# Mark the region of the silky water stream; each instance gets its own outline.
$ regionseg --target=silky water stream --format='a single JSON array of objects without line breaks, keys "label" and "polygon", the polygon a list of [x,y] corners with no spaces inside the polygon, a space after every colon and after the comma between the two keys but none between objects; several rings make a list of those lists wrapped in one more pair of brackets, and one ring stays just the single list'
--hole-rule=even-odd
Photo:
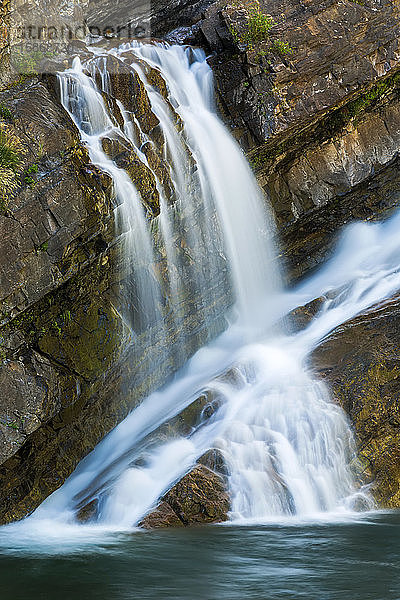
[{"label": "silky water stream", "polygon": [[[155,341],[167,344],[166,313],[172,318],[177,334],[176,352],[184,356],[187,351],[186,311],[191,310],[181,301],[188,281],[200,308],[215,305],[213,281],[222,268],[225,294],[231,298],[226,331],[216,339],[210,317],[206,344],[162,388],[149,396],[85,458],[64,485],[23,522],[0,528],[0,553],[5,554],[0,579],[11,599],[12,574],[21,557],[26,557],[24,577],[31,588],[15,598],[49,598],[54,588],[59,598],[178,598],[208,600],[216,598],[339,598],[344,591],[354,600],[399,598],[398,551],[393,543],[399,525],[397,515],[376,512],[367,490],[357,481],[355,442],[344,412],[330,401],[328,389],[307,368],[308,355],[332,329],[374,304],[392,296],[400,287],[400,215],[383,224],[357,224],[346,229],[333,258],[316,274],[290,291],[283,290],[273,242],[274,229],[268,206],[239,147],[219,119],[214,106],[212,75],[202,51],[175,46],[131,44],[106,52],[96,48],[84,64],[77,57],[69,70],[59,74],[62,103],[79,129],[93,163],[112,178],[116,200],[117,234],[123,238],[124,265],[133,270],[135,305],[123,298],[121,312],[128,332],[150,327]],[[171,486],[211,447],[220,450],[224,457],[231,503],[230,520],[227,525],[190,531],[144,532],[134,528]],[[112,60],[130,70],[142,88],[159,123],[158,149],[169,168],[169,190],[145,148],[157,145],[131,109],[118,100],[113,106],[106,99],[113,95]],[[189,435],[145,446],[152,433],[206,392],[216,400],[217,410]],[[159,197],[160,215],[153,216],[127,171],[110,157],[104,139],[124,146],[151,172]],[[290,333],[284,317],[293,309],[327,293],[329,298],[309,326],[300,332]],[[165,257],[168,300],[165,304],[160,284],[148,274],[160,246]],[[83,526],[76,521],[77,507],[96,498],[99,506],[95,521]],[[350,560],[364,570],[366,580],[358,587],[352,582]],[[175,243],[183,233],[192,260],[184,260]],[[153,84],[155,71],[165,83],[165,94]],[[43,568],[47,583],[41,588],[37,570]],[[373,576],[380,569],[393,583]],[[62,585],[68,568],[74,571]],[[81,555],[87,554],[87,569]],[[155,248],[154,227],[159,247]]]}]

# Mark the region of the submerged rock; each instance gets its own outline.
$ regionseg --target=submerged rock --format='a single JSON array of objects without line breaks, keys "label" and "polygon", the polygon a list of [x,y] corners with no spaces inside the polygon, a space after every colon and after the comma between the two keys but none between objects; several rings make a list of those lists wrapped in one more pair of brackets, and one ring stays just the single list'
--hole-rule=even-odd
[{"label": "submerged rock", "polygon": [[157,508],[143,519],[139,525],[144,528],[149,529],[176,526],[187,526],[205,523],[219,523],[227,520],[230,502],[223,480],[220,476],[204,465],[197,465],[163,497],[162,501]]},{"label": "submerged rock", "polygon": [[204,393],[177,415],[160,426],[145,439],[143,443],[143,449],[148,449],[153,444],[184,436],[189,436],[198,428],[205,424],[213,415],[220,406],[218,399],[213,398],[210,391]]}]

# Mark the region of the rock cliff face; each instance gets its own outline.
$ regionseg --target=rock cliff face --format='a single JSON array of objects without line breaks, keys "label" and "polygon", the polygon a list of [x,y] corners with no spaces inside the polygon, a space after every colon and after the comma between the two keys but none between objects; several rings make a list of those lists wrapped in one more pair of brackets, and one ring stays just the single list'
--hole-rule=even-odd
[{"label": "rock cliff face", "polygon": [[400,435],[399,394],[400,363],[399,350],[400,337],[399,318],[399,298],[397,297],[386,304],[375,308],[336,329],[327,340],[313,353],[312,362],[319,375],[326,378],[332,390],[334,399],[340,404],[349,415],[354,426],[359,448],[359,455],[364,467],[366,476],[372,483],[372,491],[380,506],[391,508],[400,507]]},{"label": "rock cliff face", "polygon": [[[206,13],[200,29],[208,44],[217,54],[210,59],[214,70],[220,106],[243,147],[247,148],[252,164],[274,207],[278,225],[284,238],[283,251],[293,271],[291,276],[298,277],[328,255],[332,238],[326,230],[335,231],[349,220],[374,217],[375,212],[368,185],[378,172],[398,188],[397,172],[391,166],[397,155],[400,140],[399,111],[400,56],[399,45],[400,11],[398,3],[387,0],[356,2],[349,0],[315,2],[311,0],[261,0],[259,13],[272,15],[276,25],[263,36],[251,31],[251,2],[216,2]],[[329,216],[322,232],[316,232],[322,221],[322,214]],[[291,50],[281,46],[288,43]]]},{"label": "rock cliff face", "polygon": [[[20,158],[17,189],[3,201],[0,213],[1,248],[0,257],[0,349],[0,377],[2,389],[0,405],[0,489],[1,521],[24,515],[47,493],[57,487],[76,462],[77,457],[90,450],[93,440],[101,437],[112,423],[109,419],[115,407],[104,411],[109,424],[104,427],[96,416],[108,405],[109,399],[103,396],[96,409],[95,400],[120,353],[118,336],[119,326],[111,301],[111,262],[114,233],[110,181],[104,175],[89,167],[87,155],[72,124],[44,84],[31,78],[1,94],[2,106],[7,107],[8,123],[3,117],[1,126],[18,141]],[[82,409],[86,414],[88,430],[84,431]]]},{"label": "rock cliff face", "polygon": [[[229,52],[233,48],[240,54],[230,58],[237,63],[225,62],[222,55],[216,59],[216,75],[219,87],[224,93],[224,101],[235,123],[247,126],[258,143],[265,143],[274,135],[288,136],[338,106],[347,102],[350,98],[397,68],[399,61],[399,8],[397,3],[389,0],[374,0],[358,3],[348,0],[323,0],[317,3],[310,0],[260,0],[260,14],[271,14],[276,24],[267,35],[254,35],[250,42],[241,43],[240,32],[246,26],[252,3],[245,0],[240,3],[215,3],[209,10],[202,29],[209,43],[221,51]],[[279,39],[290,45],[292,52],[282,53],[279,48],[270,50],[270,41]],[[234,81],[232,70],[236,65],[236,77]]]},{"label": "rock cliff face", "polygon": [[[98,27],[102,29],[113,26],[116,31],[120,28],[127,28],[131,25],[131,30],[136,30],[138,34],[145,33],[152,36],[158,36],[180,26],[188,25],[199,19],[202,12],[212,4],[214,0],[135,0],[122,0],[117,3],[101,0],[90,0],[87,9],[87,20],[89,27]],[[121,34],[128,30],[121,29]]]}]

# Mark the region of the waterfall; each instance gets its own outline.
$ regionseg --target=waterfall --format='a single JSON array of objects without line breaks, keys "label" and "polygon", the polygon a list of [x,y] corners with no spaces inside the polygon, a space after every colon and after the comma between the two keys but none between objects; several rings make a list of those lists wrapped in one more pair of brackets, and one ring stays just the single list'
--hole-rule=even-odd
[{"label": "waterfall", "polygon": [[[168,49],[164,47],[151,45],[140,45],[137,50],[137,55],[160,68],[171,94],[171,100],[183,122],[190,149],[198,171],[201,189],[201,200],[206,209],[207,220],[204,224],[207,230],[207,239],[211,240],[214,232],[209,230],[209,223],[212,213],[216,209],[223,235],[240,316],[247,327],[258,329],[263,321],[260,303],[267,304],[270,297],[279,285],[279,274],[273,259],[274,254],[271,241],[272,226],[268,208],[247,162],[238,146],[233,140],[216,114],[214,107],[211,71],[201,51],[186,50],[177,46]],[[188,58],[193,63],[188,66]]]},{"label": "waterfall", "polygon": [[116,165],[107,155],[103,149],[102,140],[117,138],[126,139],[114,117],[108,113],[104,100],[93,79],[84,72],[80,59],[76,57],[72,69],[60,77],[61,96],[63,105],[79,129],[82,140],[88,149],[91,161],[100,169],[108,174],[113,181],[116,203],[121,206],[117,212],[118,226],[125,238],[124,258],[128,260],[132,256],[135,269],[134,278],[138,290],[137,299],[139,304],[137,313],[142,321],[139,326],[143,328],[155,322],[163,322],[160,308],[162,301],[155,279],[150,276],[149,269],[155,262],[152,240],[141,199],[127,172]]},{"label": "waterfall", "polygon": [[[243,323],[258,330],[262,317],[259,298],[264,298],[266,303],[279,285],[279,274],[273,260],[274,253],[271,242],[272,221],[262,195],[238,146],[227,133],[214,111],[211,71],[202,52],[176,47],[128,44],[106,56],[97,54],[83,65],[78,57],[74,60],[72,68],[59,75],[62,103],[77,126],[93,163],[111,176],[115,190],[117,209],[117,234],[125,234],[124,252],[125,264],[133,268],[131,283],[135,288],[135,315],[141,329],[157,324],[157,332],[163,331],[166,315],[162,308],[164,296],[168,298],[168,308],[173,310],[176,328],[184,339],[184,303],[180,300],[185,294],[185,285],[191,285],[193,297],[199,298],[203,306],[214,306],[213,281],[220,270],[228,270],[226,294],[231,289],[237,310]],[[111,110],[104,96],[111,97],[113,93],[113,78],[106,69],[125,68],[125,73],[143,86],[152,113],[162,133],[161,142],[152,132],[146,131],[134,113],[117,100],[123,123]],[[126,170],[116,165],[105,148],[112,143],[131,153],[142,163],[144,176],[152,178],[159,200],[159,214],[153,221],[159,229],[162,249],[156,248],[144,202]],[[172,194],[150,163],[154,156],[168,165]],[[166,257],[164,285],[150,272],[158,253]],[[156,69],[165,82],[167,91],[165,97],[147,78]],[[177,239],[189,248],[190,264],[186,264],[177,250]],[[107,62],[111,57],[114,62],[110,67]],[[221,264],[228,260],[228,269]]]},{"label": "waterfall", "polygon": [[[345,413],[330,401],[328,389],[307,369],[307,358],[315,346],[336,326],[394,293],[400,286],[399,264],[400,246],[396,234],[399,216],[386,225],[356,225],[346,233],[334,258],[320,272],[290,292],[282,291],[272,241],[274,230],[268,207],[242,152],[217,115],[213,99],[211,70],[202,51],[175,46],[129,43],[107,53],[98,49],[83,63],[76,57],[71,69],[59,74],[63,105],[76,124],[93,163],[112,178],[116,201],[117,235],[122,237],[124,262],[133,272],[126,285],[135,285],[131,300],[125,301],[125,318],[132,330],[152,326],[158,341],[167,342],[166,324],[171,314],[182,352],[186,352],[185,327],[187,293],[197,297],[196,311],[214,304],[214,278],[223,273],[226,293],[233,297],[234,310],[228,314],[230,326],[215,340],[210,326],[207,345],[197,352],[167,385],[149,396],[85,458],[64,485],[41,505],[28,521],[75,522],[77,507],[94,499],[98,501],[97,522],[117,529],[134,527],[172,485],[191,469],[202,454],[211,448],[219,449],[226,461],[232,520],[262,520],[351,511],[361,498],[367,507],[372,505],[355,478],[356,446]],[[151,435],[205,392],[215,401],[213,416],[199,423],[188,436],[162,441]],[[341,290],[324,305],[306,330],[289,334],[278,325],[292,309],[333,290]],[[106,151],[112,140],[139,161],[159,200],[158,208],[151,205],[125,168]],[[152,129],[144,116],[118,98],[111,67],[124,72],[144,95],[154,119]],[[154,265],[161,254],[164,266],[162,277],[154,275]]]}]

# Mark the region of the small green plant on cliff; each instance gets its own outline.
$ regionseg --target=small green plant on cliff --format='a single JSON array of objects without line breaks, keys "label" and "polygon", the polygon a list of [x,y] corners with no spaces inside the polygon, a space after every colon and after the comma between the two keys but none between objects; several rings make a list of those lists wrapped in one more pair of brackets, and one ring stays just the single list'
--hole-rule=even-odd
[{"label": "small green plant on cliff", "polygon": [[18,430],[19,428],[19,424],[16,422],[10,422],[12,423],[7,423],[7,425],[5,425],[9,428],[13,428],[11,429]]},{"label": "small green plant on cliff", "polygon": [[23,148],[20,141],[11,128],[4,124],[0,124],[0,210],[6,209],[11,198],[15,192],[19,185],[19,179],[17,170],[20,164],[23,152]]},{"label": "small green plant on cliff", "polygon": [[44,156],[45,152],[44,145],[42,141],[40,139],[38,142],[38,157],[41,158]]},{"label": "small green plant on cliff", "polygon": [[64,312],[62,316],[64,321],[66,324],[72,321],[72,315],[70,311],[68,310]]},{"label": "small green plant on cliff", "polygon": [[10,421],[6,420],[0,422],[0,424],[7,428],[12,429],[18,431],[24,424],[24,419],[21,419],[21,422],[14,421]]},{"label": "small green plant on cliff", "polygon": [[279,39],[278,39],[271,41],[271,50],[283,56],[284,55],[288,55],[293,53],[293,51],[289,44]]},{"label": "small green plant on cliff", "polygon": [[24,177],[24,181],[27,185],[32,186],[34,186],[36,182],[35,178],[32,176],[35,175],[38,171],[38,165],[36,164],[32,164],[25,172]]},{"label": "small green plant on cliff", "polygon": [[57,320],[53,320],[52,324],[51,325],[52,328],[55,332],[58,337],[59,337],[62,335],[62,331],[61,327],[58,322]]},{"label": "small green plant on cliff", "polygon": [[29,52],[25,52],[13,47],[12,54],[12,64],[16,71],[25,76],[37,76],[41,61],[47,58],[55,58],[56,52],[50,51],[42,51],[38,50]]},{"label": "small green plant on cliff", "polygon": [[350,116],[355,119],[355,125],[359,117],[366,111],[370,110],[380,101],[385,97],[393,93],[399,89],[400,81],[400,74],[396,72],[396,74],[384,80],[377,83],[373,87],[358,98],[347,105],[346,109]]},{"label": "small green plant on cliff", "polygon": [[254,5],[249,8],[249,16],[247,30],[244,35],[244,39],[249,45],[268,40],[272,27],[276,24],[270,15],[264,14],[261,10],[258,2],[253,2]]},{"label": "small green plant on cliff", "polygon": [[21,158],[20,160],[21,145],[18,139],[12,131],[8,127],[0,125],[0,167],[4,169],[9,169],[13,170],[19,165]]},{"label": "small green plant on cliff", "polygon": [[0,104],[0,119],[7,121],[12,122],[14,118],[12,113],[9,108],[8,108],[2,104]]},{"label": "small green plant on cliff", "polygon": [[37,248],[37,253],[46,252],[48,249],[49,243],[50,242],[46,241]]},{"label": "small green plant on cliff", "polygon": [[[270,34],[272,29],[276,24],[272,16],[264,13],[260,7],[259,0],[250,0],[245,3],[244,8],[247,14],[247,25],[239,31],[235,26],[231,26],[230,30],[236,42],[245,47],[246,50],[252,50],[258,44],[268,43],[266,48],[260,50],[258,54],[260,57],[264,56],[268,53],[277,53],[281,55],[290,54],[293,52],[289,44],[280,40],[270,40]],[[243,8],[243,4],[239,3],[237,8]]]}]

